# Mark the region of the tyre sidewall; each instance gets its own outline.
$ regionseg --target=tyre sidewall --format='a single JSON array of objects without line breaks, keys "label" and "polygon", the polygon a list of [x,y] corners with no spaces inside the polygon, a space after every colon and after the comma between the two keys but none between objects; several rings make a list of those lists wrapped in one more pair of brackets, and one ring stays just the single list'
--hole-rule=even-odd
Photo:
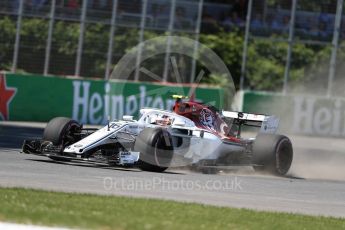
[{"label": "tyre sidewall", "polygon": [[255,169],[260,169],[264,171],[278,175],[285,175],[288,171],[291,165],[293,155],[292,144],[289,138],[283,135],[263,134],[259,134],[256,139],[254,143],[253,150],[253,158],[252,163],[255,165],[260,165]]},{"label": "tyre sidewall", "polygon": [[47,124],[47,125],[44,131],[43,138],[43,140],[47,141],[51,141],[54,145],[61,145],[63,144],[63,140],[66,134],[73,128],[81,127],[81,125],[76,121],[69,118],[63,117],[57,117],[53,119]]},{"label": "tyre sidewall", "polygon": [[140,162],[141,168],[147,171],[163,171],[170,166],[171,161],[173,156],[173,152],[172,139],[170,133],[166,129],[160,128],[145,128],[139,135],[136,139],[134,150],[140,152]]}]

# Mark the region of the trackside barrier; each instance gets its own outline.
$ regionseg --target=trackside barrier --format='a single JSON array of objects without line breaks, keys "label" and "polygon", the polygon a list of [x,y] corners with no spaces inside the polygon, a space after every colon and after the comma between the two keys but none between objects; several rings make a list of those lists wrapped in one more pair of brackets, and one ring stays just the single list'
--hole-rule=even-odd
[{"label": "trackside barrier", "polygon": [[[174,94],[183,94],[188,95],[192,86],[141,82],[108,81],[91,79],[75,78],[49,77],[38,75],[4,73],[0,73],[0,120],[23,121],[32,121],[45,122],[56,116],[61,116],[70,117],[86,124],[105,124],[109,115],[113,119],[118,119],[125,115],[132,115],[137,118],[140,108],[145,107],[152,107],[164,109],[171,109],[174,101],[170,96]],[[223,89],[202,86],[198,86],[195,90],[195,98],[201,101],[210,103],[217,107],[222,107],[223,103],[224,93]]]},{"label": "trackside barrier", "polygon": [[272,114],[280,117],[280,131],[306,135],[324,136],[341,137],[345,137],[345,98],[330,98],[306,95],[285,95],[274,93],[247,91],[242,91],[237,98],[237,104],[239,109],[245,112]]}]

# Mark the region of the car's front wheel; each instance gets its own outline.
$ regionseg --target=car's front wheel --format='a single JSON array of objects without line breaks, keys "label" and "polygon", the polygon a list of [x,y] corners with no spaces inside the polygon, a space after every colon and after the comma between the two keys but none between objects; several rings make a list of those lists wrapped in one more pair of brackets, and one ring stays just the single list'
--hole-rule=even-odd
[{"label": "car's front wheel", "polygon": [[173,155],[173,148],[172,139],[170,133],[166,129],[160,128],[146,128],[140,133],[136,139],[134,150],[140,152],[139,168],[145,171],[158,172],[162,172],[166,170],[170,165]]},{"label": "car's front wheel", "polygon": [[[63,150],[65,146],[69,145],[77,141],[77,138],[75,134],[81,129],[81,125],[76,121],[69,118],[63,117],[56,117],[49,121],[44,130],[43,136],[43,140],[46,141],[53,143],[53,145],[61,147],[61,151]],[[61,161],[68,161],[68,158],[65,158],[61,156],[51,156],[50,158],[54,160]]]},{"label": "car's front wheel", "polygon": [[44,130],[43,136],[43,140],[47,141],[51,141],[54,145],[63,145],[65,146],[70,143],[74,141],[75,141],[75,136],[74,134],[80,130],[81,126],[78,122],[69,118],[63,117],[56,117],[49,121]]}]

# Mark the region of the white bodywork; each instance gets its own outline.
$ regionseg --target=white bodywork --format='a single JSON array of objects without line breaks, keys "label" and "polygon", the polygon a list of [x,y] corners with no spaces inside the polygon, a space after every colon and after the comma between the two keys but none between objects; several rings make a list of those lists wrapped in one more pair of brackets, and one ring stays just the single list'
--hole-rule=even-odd
[{"label": "white bodywork", "polygon": [[[188,144],[174,149],[174,155],[182,157],[190,163],[195,163],[203,159],[217,159],[223,154],[231,152],[237,152],[244,151],[244,146],[240,143],[225,142],[219,137],[209,131],[198,128],[192,120],[169,111],[147,108],[140,110],[141,116],[139,120],[135,120],[130,116],[124,116],[123,120],[110,122],[109,124],[90,135],[75,143],[65,148],[63,152],[76,154],[79,158],[84,153],[103,145],[118,142],[122,144],[134,142],[136,137],[144,128],[153,127],[165,127],[172,136],[186,138]],[[272,132],[276,130],[278,121],[272,117],[268,117],[263,115],[243,114],[241,118],[265,123],[266,130],[262,129],[263,132]],[[139,153],[133,151],[133,149],[127,149],[128,153],[121,157],[121,160],[127,162],[136,162],[139,158]],[[239,118],[238,113],[225,111],[222,115],[226,117]],[[163,125],[157,122],[163,119],[167,123]]]},{"label": "white bodywork", "polygon": [[227,111],[223,111],[222,114],[225,117],[232,118],[249,121],[252,122],[256,122],[260,123],[261,127],[260,129],[260,133],[268,133],[272,134],[276,133],[279,125],[279,118],[278,118],[274,116],[270,116],[259,114],[254,114],[238,112]]}]

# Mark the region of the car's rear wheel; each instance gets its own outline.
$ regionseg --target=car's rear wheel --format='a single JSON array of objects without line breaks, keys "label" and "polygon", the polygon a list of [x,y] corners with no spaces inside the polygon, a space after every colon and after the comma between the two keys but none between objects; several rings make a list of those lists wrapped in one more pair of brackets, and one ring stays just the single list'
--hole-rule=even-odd
[{"label": "car's rear wheel", "polygon": [[255,170],[268,172],[272,174],[279,175],[285,175],[289,170],[291,166],[293,157],[293,149],[292,144],[289,138],[283,135],[263,134],[259,134],[256,139],[254,143],[253,150],[253,161],[252,161]]},{"label": "car's rear wheel", "polygon": [[136,139],[135,144],[135,151],[140,152],[140,158],[138,163],[139,168],[145,171],[158,172],[162,172],[166,170],[170,165],[173,155],[173,150],[172,139],[170,133],[166,129],[160,128],[146,128],[140,133]]}]

